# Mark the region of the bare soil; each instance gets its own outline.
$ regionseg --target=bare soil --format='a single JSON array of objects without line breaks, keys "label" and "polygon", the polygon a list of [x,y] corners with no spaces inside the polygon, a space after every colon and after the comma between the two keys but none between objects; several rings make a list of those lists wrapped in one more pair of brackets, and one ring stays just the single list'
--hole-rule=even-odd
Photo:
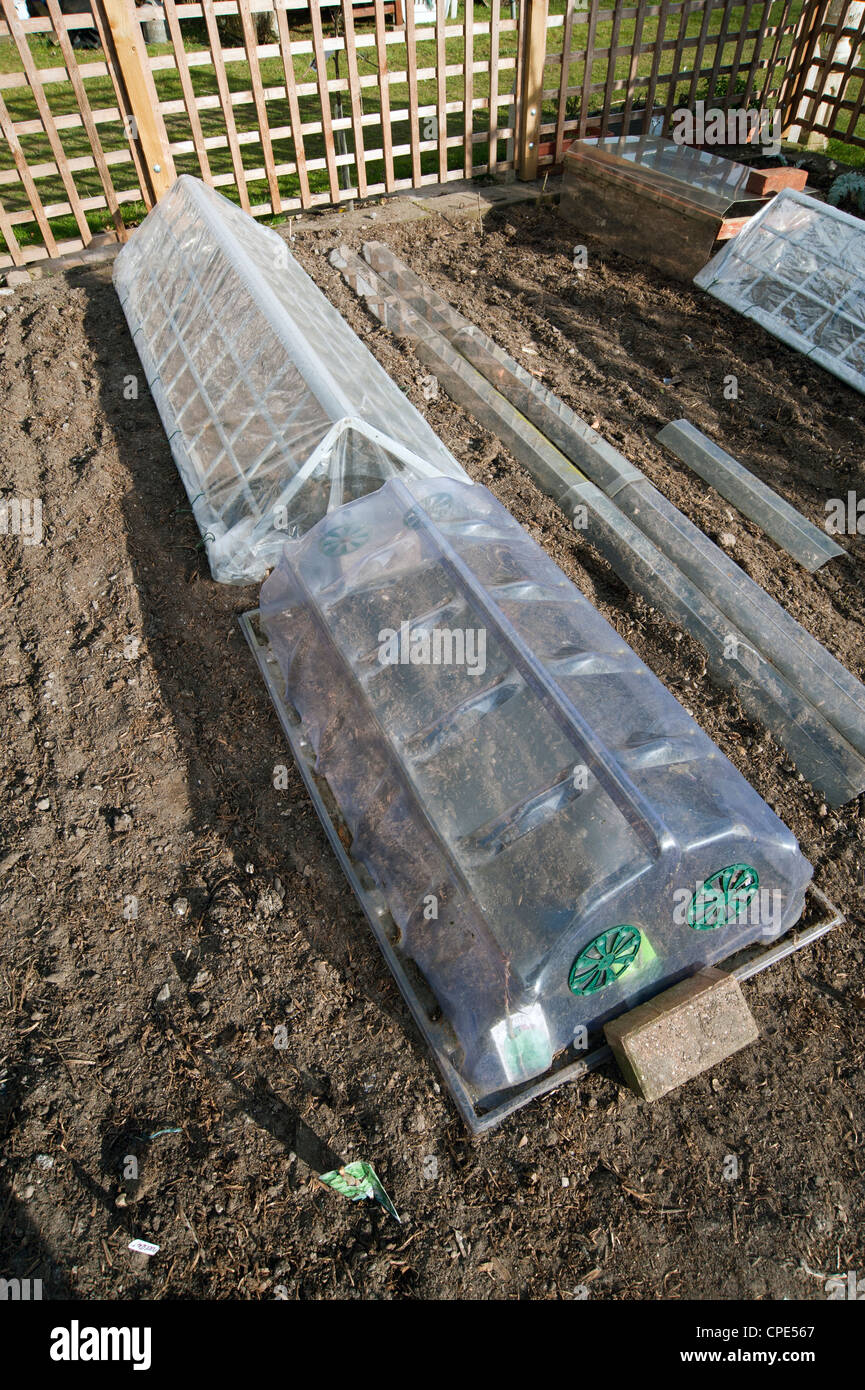
[{"label": "bare soil", "polygon": [[[458,1119],[341,875],[293,768],[285,791],[274,788],[274,766],[290,761],[277,722],[235,620],[257,593],[215,585],[106,267],[42,280],[0,303],[0,405],[3,493],[44,499],[43,544],[0,535],[5,812],[0,851],[0,1274],[44,1278],[47,1295],[95,1298],[570,1298],[581,1285],[591,1299],[822,1299],[831,1273],[865,1269],[863,1206],[865,798],[830,811],[769,736],[706,676],[700,649],[625,587],[497,441],[445,396],[425,401],[422,366],[370,318],[325,259],[341,233],[307,218],[293,250],[472,475],[494,491],[626,638],[796,833],[822,887],[847,912],[847,925],[744,987],[763,1034],[759,1044],[649,1108],[608,1067],[526,1109],[491,1136],[472,1142]],[[522,206],[476,222],[354,220],[348,240],[383,239],[603,433],[860,678],[865,677],[862,537],[842,537],[849,555],[811,577],[655,442],[662,424],[684,414],[819,524],[828,498],[863,493],[863,398],[716,302],[605,251],[549,207]],[[372,1161],[404,1220],[323,1190],[313,1174],[357,1157]],[[134,1236],[161,1246],[153,1259],[127,1251]],[[574,270],[572,246],[587,243],[589,268]],[[738,377],[738,400],[724,399],[724,377]]]}]

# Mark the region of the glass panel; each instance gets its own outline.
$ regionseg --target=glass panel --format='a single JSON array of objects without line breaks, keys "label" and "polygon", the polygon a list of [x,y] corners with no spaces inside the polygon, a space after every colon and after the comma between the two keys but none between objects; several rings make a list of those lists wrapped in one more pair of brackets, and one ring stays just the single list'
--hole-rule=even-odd
[{"label": "glass panel", "polygon": [[656,190],[723,216],[732,204],[754,198],[747,191],[749,171],[745,166],[708,152],[681,145],[660,136],[613,136],[573,142],[568,151],[565,178],[567,184],[567,161],[577,159],[601,166]]}]

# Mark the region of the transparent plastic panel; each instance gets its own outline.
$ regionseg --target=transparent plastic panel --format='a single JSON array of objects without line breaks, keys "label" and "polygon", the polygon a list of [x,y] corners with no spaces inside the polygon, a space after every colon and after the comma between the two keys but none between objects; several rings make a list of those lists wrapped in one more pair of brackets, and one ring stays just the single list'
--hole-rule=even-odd
[{"label": "transparent plastic panel", "polygon": [[687,420],[681,419],[668,423],[658,434],[658,440],[740,510],[744,516],[760,525],[769,535],[805,568],[813,572],[833,558],[843,556],[845,552],[826,534]]},{"label": "transparent plastic panel", "polygon": [[[378,242],[363,247],[369,266],[345,247],[331,254],[350,284],[366,297],[372,312],[393,331],[410,339],[418,356],[435,372],[449,393],[506,442],[537,482],[571,516],[582,503],[580,525],[588,525],[588,538],[602,549],[618,574],[696,637],[708,652],[716,679],[736,689],[745,707],[764,722],[801,771],[836,806],[853,798],[865,788],[865,687],[733,561],[649,483],[645,476],[477,328],[469,324]],[[569,460],[583,469],[593,482],[586,482]]]},{"label": "transparent plastic panel", "polygon": [[116,257],[114,281],[208,552],[214,577],[227,583],[260,580],[275,561],[286,532],[299,535],[333,507],[404,471],[466,478],[457,461],[290,254],[283,239],[194,178],[182,176]]},{"label": "transparent plastic panel", "polygon": [[801,771],[833,806],[844,804],[865,789],[865,760],[825,717],[823,710],[801,693],[800,689],[770,661],[717,604],[717,596],[710,597],[689,577],[601,491],[588,482],[574,490],[575,499],[582,495],[589,510],[587,538],[606,558],[625,583],[689,632],[704,647],[713,676],[719,684],[734,691],[744,710],[765,725]]},{"label": "transparent plastic panel", "polygon": [[715,297],[753,319],[783,341],[807,355],[852,387],[865,393],[865,221],[797,192],[786,188],[695,276],[695,283]]},{"label": "transparent plastic panel", "polygon": [[400,934],[395,951],[420,971],[450,1029],[447,1059],[481,1105],[491,1106],[509,1088],[545,1073],[560,1055],[579,1052],[607,1019],[705,964],[717,962],[750,942],[775,940],[799,918],[811,870],[791,834],[631,649],[485,488],[439,479],[387,482],[380,491],[342,508],[286,549],[261,592],[261,619],[294,709],[351,835],[351,852],[383,892]]},{"label": "transparent plastic panel", "polygon": [[687,202],[723,217],[733,204],[742,201],[760,201],[746,190],[750,172],[747,167],[709,152],[678,144],[662,136],[638,135],[589,138],[572,142],[565,157],[564,187],[569,187],[569,171],[580,161],[607,170],[619,177],[639,182],[661,194]]}]

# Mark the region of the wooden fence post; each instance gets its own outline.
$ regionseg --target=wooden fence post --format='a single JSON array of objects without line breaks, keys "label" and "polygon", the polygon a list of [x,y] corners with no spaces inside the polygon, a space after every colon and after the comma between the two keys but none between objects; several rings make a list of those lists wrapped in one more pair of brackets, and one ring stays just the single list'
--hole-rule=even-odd
[{"label": "wooden fence post", "polygon": [[158,201],[174,182],[176,175],[165,125],[158,107],[158,97],[135,7],[134,0],[94,0],[101,8],[110,31],[120,71],[135,124],[135,130],[126,132],[131,145],[138,139],[143,155],[143,165],[150,188],[142,190],[146,202],[148,192],[152,194],[152,201]]},{"label": "wooden fence post", "polygon": [[[834,117],[841,114],[832,99],[840,95],[851,74],[860,42],[859,36],[852,44],[848,34],[858,29],[861,36],[865,7],[860,0],[831,0],[824,8],[823,21],[827,32],[821,31],[809,54],[809,65],[804,81],[798,85],[798,92],[815,89],[820,95],[813,97],[800,96],[798,104],[790,113],[793,123],[787,131],[787,137],[800,143],[806,141],[809,148],[825,148],[829,137],[823,132],[813,133],[813,127],[831,125]],[[833,23],[835,27],[830,34],[827,27]]]},{"label": "wooden fence post", "polygon": [[518,137],[517,172],[520,180],[532,180],[537,176],[546,48],[547,26],[549,5],[548,0],[527,0],[525,15],[526,29]]},{"label": "wooden fence post", "polygon": [[778,95],[778,107],[782,114],[782,134],[784,138],[797,140],[802,132],[796,119],[802,100],[802,94],[808,85],[813,59],[819,43],[821,25],[828,7],[828,0],[806,0],[795,28],[791,51],[787,59],[785,75]]}]

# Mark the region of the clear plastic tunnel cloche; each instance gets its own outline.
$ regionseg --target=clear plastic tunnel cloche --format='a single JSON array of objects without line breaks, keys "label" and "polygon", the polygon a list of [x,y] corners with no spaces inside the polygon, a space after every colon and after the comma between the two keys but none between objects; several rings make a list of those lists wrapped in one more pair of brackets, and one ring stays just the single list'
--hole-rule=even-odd
[{"label": "clear plastic tunnel cloche", "polygon": [[443,479],[388,482],[376,493],[339,509],[286,549],[261,593],[261,623],[285,681],[285,691],[351,839],[350,853],[382,892],[395,925],[394,960],[419,975],[437,1022],[436,1049],[481,1114],[597,1032],[602,1023],[706,964],[717,963],[748,943],[776,939],[799,918],[812,871],[794,837],[633,651],[485,488]]},{"label": "clear plastic tunnel cloche", "polygon": [[204,542],[214,579],[243,584],[262,579],[277,559],[286,536],[301,535],[330,510],[380,487],[385,478],[402,475],[466,477],[464,471],[418,412],[293,257],[283,239],[198,180],[183,175],[155,207],[116,258],[114,282]]}]

